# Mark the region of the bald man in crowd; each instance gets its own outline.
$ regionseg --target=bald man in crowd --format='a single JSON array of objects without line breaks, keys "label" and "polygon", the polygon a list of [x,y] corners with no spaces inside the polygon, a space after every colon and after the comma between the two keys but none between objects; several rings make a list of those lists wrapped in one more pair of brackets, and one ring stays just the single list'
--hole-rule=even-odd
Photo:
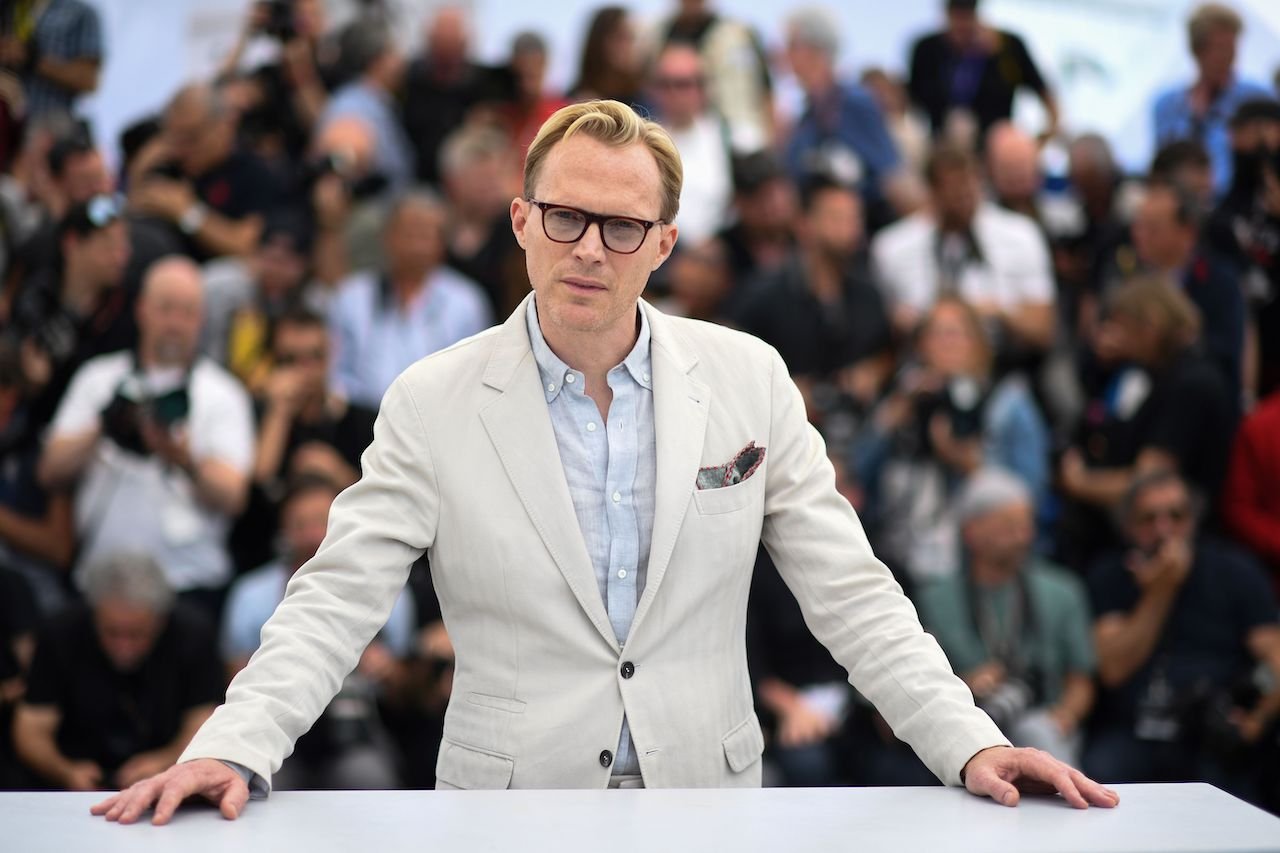
[{"label": "bald man in crowd", "polygon": [[203,317],[203,286],[199,269],[186,258],[171,257],[158,260],[148,271],[138,305],[139,346],[89,360],[75,375],[53,421],[39,468],[40,479],[48,489],[74,488],[80,565],[87,564],[99,556],[123,551],[144,552],[156,559],[180,597],[214,614],[232,569],[224,544],[228,524],[244,507],[253,455],[253,428],[249,397],[236,380],[213,362],[196,354]]}]

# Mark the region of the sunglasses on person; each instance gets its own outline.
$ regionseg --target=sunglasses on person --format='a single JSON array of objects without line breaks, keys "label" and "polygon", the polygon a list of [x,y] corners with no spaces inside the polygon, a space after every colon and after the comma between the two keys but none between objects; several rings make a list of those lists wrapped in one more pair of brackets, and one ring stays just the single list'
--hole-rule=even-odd
[{"label": "sunglasses on person", "polygon": [[549,203],[530,198],[526,200],[541,210],[544,234],[555,243],[571,244],[580,240],[592,224],[599,225],[602,242],[607,250],[620,254],[632,254],[639,250],[651,229],[663,220],[650,221],[631,217],[596,214],[570,206]]}]

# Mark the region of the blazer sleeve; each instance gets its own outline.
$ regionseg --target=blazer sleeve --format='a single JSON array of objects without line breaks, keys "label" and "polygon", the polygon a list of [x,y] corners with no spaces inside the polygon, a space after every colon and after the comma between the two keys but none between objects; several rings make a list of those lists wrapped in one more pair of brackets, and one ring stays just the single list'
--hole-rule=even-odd
[{"label": "blazer sleeve", "polygon": [[802,398],[775,352],[772,373],[772,416],[766,473],[765,517],[762,538],[781,575],[801,607],[808,627],[848,672],[851,684],[876,706],[899,738],[910,744],[925,764],[946,784],[960,785],[960,771],[971,757],[983,748],[1010,743],[986,714],[975,707],[970,691],[954,673],[935,639],[923,631],[917,613],[886,567],[874,556],[856,513],[835,487],[834,472],[821,437],[806,420]]},{"label": "blazer sleeve", "polygon": [[288,585],[285,598],[262,630],[262,643],[246,667],[233,680],[222,704],[194,737],[180,759],[215,758],[241,765],[267,781],[292,751],[295,740],[309,728],[327,706],[373,636],[385,624],[412,565],[434,539],[439,513],[439,494],[425,428],[407,380],[402,375],[388,391],[374,427],[374,439],[362,458],[362,479],[334,500],[327,535],[317,554],[296,573]]}]

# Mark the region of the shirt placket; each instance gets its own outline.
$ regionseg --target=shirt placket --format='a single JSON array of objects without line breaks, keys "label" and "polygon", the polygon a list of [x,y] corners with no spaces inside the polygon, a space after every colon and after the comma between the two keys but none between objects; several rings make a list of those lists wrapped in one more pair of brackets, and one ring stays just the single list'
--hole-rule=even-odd
[{"label": "shirt placket", "polygon": [[610,532],[609,555],[607,575],[607,608],[616,637],[621,645],[625,643],[636,608],[636,571],[638,560],[638,527],[633,489],[635,480],[637,460],[636,433],[634,421],[635,392],[626,379],[625,368],[617,368],[609,374],[610,385],[614,392],[607,425],[606,510]]}]

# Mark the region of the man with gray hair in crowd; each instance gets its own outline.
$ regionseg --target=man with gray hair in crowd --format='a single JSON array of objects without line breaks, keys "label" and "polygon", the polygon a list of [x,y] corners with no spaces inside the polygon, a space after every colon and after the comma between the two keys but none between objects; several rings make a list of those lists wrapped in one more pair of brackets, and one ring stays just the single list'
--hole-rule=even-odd
[{"label": "man with gray hair in crowd", "polygon": [[172,766],[198,728],[208,718],[221,697],[223,685],[212,628],[197,614],[175,606],[175,593],[159,564],[144,554],[116,553],[91,562],[81,575],[87,603],[67,610],[49,622],[39,635],[24,697],[14,719],[14,738],[19,759],[43,784],[62,789],[84,791],[125,786]]},{"label": "man with gray hair in crowd", "polygon": [[838,25],[828,10],[812,6],[795,12],[787,18],[787,59],[806,96],[805,110],[797,123],[786,151],[787,167],[796,181],[802,183],[813,173],[823,173],[841,182],[859,186],[872,223],[882,223],[912,212],[923,203],[923,187],[905,168],[873,96],[856,83],[843,83],[836,78],[836,61],[840,48]]},{"label": "man with gray hair in crowd", "polygon": [[923,623],[939,642],[955,670],[970,687],[979,706],[987,711],[1015,745],[1040,748],[1069,764],[1079,761],[1082,739],[1081,724],[1094,704],[1093,655],[1086,591],[1078,578],[1034,555],[1035,509],[1030,490],[1020,478],[999,468],[984,468],[972,474],[956,500],[956,515],[961,527],[964,556],[961,571],[918,590],[917,601]]}]

